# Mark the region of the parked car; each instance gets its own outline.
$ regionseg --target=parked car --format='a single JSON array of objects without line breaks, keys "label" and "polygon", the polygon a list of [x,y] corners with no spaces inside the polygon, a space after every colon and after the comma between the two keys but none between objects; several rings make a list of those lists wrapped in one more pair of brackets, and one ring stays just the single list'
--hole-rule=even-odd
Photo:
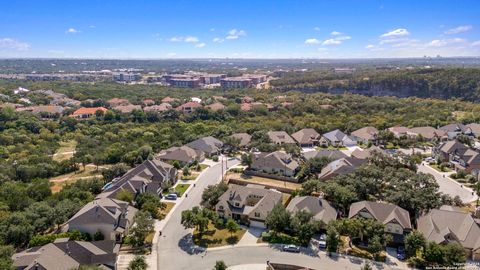
[{"label": "parked car", "polygon": [[405,260],[406,259],[405,248],[403,246],[399,246],[397,249],[397,259],[401,260]]},{"label": "parked car", "polygon": [[299,253],[300,251],[300,247],[299,247],[295,245],[284,245],[283,247],[283,251],[290,252]]},{"label": "parked car", "polygon": [[325,249],[326,247],[326,235],[324,234],[322,234],[319,239],[319,248],[321,249]]},{"label": "parked car", "polygon": [[166,194],[165,199],[170,200],[176,200],[178,197],[179,196],[175,193],[171,193],[167,195]]}]

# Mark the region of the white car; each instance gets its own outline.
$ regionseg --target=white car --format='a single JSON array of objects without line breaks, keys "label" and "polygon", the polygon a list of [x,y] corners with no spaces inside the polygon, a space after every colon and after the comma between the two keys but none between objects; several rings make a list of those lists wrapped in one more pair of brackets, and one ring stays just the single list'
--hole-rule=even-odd
[{"label": "white car", "polygon": [[318,244],[320,249],[325,249],[326,247],[326,235],[324,234],[322,234],[319,239]]}]

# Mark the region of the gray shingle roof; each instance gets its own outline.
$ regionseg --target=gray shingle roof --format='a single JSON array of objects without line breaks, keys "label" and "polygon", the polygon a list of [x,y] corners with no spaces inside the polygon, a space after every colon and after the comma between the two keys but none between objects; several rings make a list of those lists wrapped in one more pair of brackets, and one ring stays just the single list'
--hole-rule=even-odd
[{"label": "gray shingle roof", "polygon": [[428,213],[418,218],[417,223],[418,230],[423,233],[427,240],[438,243],[447,242],[446,237],[452,237],[458,240],[458,241],[464,248],[475,249],[473,250],[480,248],[480,228],[471,215],[460,211],[460,209],[449,206],[444,206],[439,209],[433,209]]},{"label": "gray shingle roof", "polygon": [[311,128],[304,128],[292,134],[292,137],[300,144],[312,144],[316,141],[318,141],[321,136],[315,129]]},{"label": "gray shingle roof", "polygon": [[269,131],[267,134],[271,141],[274,143],[282,144],[283,143],[287,144],[291,143],[294,144],[295,142],[291,136],[287,133],[284,131]]},{"label": "gray shingle roof", "polygon": [[349,218],[355,217],[360,211],[365,210],[369,213],[378,221],[384,224],[386,224],[394,220],[399,224],[405,229],[410,229],[412,228],[408,211],[398,206],[392,204],[386,203],[367,201],[362,201],[354,203],[350,206]]},{"label": "gray shingle roof", "polygon": [[325,199],[312,196],[303,196],[299,197],[294,197],[290,202],[287,207],[287,211],[294,213],[299,211],[304,210],[312,214],[313,214],[314,219],[327,223],[337,218],[337,212],[333,206],[327,201]]},{"label": "gray shingle roof", "polygon": [[259,168],[265,168],[263,167],[282,169],[287,168],[291,170],[296,170],[299,166],[298,162],[293,159],[291,155],[280,151],[276,151],[269,153],[262,153],[255,155],[252,163],[252,167]]},{"label": "gray shingle roof", "polygon": [[247,133],[234,133],[236,134],[232,134],[230,137],[236,138],[240,140],[240,145],[241,147],[249,145],[251,141],[251,135],[250,135]]},{"label": "gray shingle roof", "polygon": [[192,147],[191,148],[202,151],[210,155],[211,154],[217,153],[222,147],[223,146],[223,142],[213,137],[209,136],[207,137],[201,138],[191,142],[186,145],[190,147]]},{"label": "gray shingle roof", "polygon": [[323,150],[316,151],[312,151],[304,152],[303,154],[304,158],[308,160],[313,158],[317,158],[326,157],[330,159],[335,160],[348,157],[346,154],[339,150],[321,149]]}]

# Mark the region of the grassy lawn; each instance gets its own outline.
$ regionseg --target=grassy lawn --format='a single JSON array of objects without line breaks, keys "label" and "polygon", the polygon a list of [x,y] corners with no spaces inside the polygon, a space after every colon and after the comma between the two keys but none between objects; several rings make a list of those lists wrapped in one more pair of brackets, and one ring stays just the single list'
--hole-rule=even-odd
[{"label": "grassy lawn", "polygon": [[197,176],[198,178],[199,173],[192,172],[191,174],[186,176],[182,174],[181,179],[182,180],[196,180]]},{"label": "grassy lawn", "polygon": [[233,173],[234,174],[229,174],[229,178],[239,179],[242,180],[250,182],[253,184],[259,184],[268,185],[276,187],[283,187],[288,188],[294,190],[299,189],[301,188],[301,184],[284,181],[273,179],[255,176],[248,176],[243,174]]},{"label": "grassy lawn", "polygon": [[236,244],[243,236],[246,230],[241,229],[232,235],[229,231],[224,228],[217,228],[210,222],[208,226],[207,230],[201,237],[196,230],[193,234],[193,240],[196,245],[203,247],[207,247],[209,248]]},{"label": "grassy lawn", "polygon": [[71,141],[64,142],[60,142],[60,147],[57,151],[53,156],[53,160],[58,161],[66,160],[71,158],[72,156],[73,158],[73,151],[75,151],[77,143],[75,140],[69,140]]},{"label": "grassy lawn", "polygon": [[199,164],[201,169],[201,171],[202,171],[209,167],[209,165],[203,164]]},{"label": "grassy lawn", "polygon": [[85,170],[81,170],[79,171],[66,174],[57,176],[49,179],[50,183],[52,183],[51,188],[52,192],[55,193],[60,191],[66,183],[67,184],[72,183],[81,180],[90,180],[94,178],[103,178],[103,177],[100,170],[98,171],[97,172],[95,166],[86,166]]},{"label": "grassy lawn", "polygon": [[175,186],[175,191],[178,195],[180,197],[183,195],[190,185],[191,184],[179,184]]},{"label": "grassy lawn", "polygon": [[451,172],[452,170],[450,168],[446,167],[445,166],[443,171],[442,171],[437,164],[431,164],[433,165],[428,165],[431,167],[440,172]]}]

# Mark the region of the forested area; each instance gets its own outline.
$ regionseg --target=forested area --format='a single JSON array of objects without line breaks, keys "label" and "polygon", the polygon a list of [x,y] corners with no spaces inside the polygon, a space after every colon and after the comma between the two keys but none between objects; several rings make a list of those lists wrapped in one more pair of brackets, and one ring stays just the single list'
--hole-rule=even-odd
[{"label": "forested area", "polygon": [[423,69],[416,68],[411,70],[376,70],[368,69],[355,71],[353,74],[337,74],[327,71],[295,72],[286,73],[284,77],[278,80],[273,80],[271,83],[275,88],[282,91],[297,90],[311,92],[319,91],[324,92],[340,93],[347,92],[378,96],[388,95],[402,97],[414,96],[424,98],[448,99],[453,98],[476,102],[480,101],[480,69],[476,68],[443,68],[439,69],[435,68]]}]

